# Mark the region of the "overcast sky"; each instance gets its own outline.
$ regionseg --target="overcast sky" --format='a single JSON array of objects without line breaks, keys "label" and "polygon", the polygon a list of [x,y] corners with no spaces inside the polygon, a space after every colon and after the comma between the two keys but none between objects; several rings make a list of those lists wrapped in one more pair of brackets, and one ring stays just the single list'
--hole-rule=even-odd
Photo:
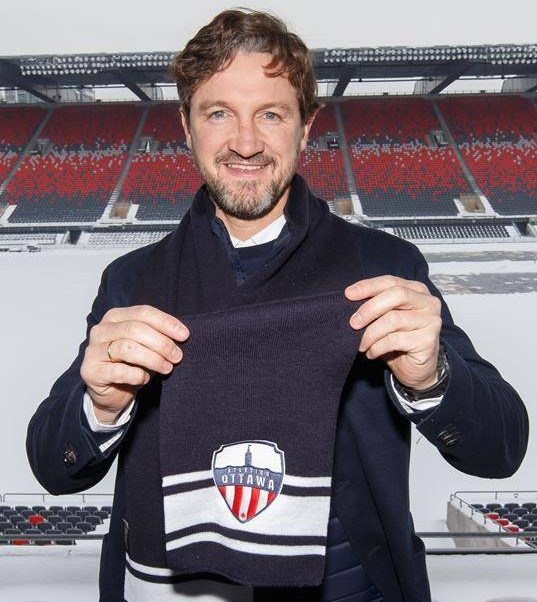
[{"label": "overcast sky", "polygon": [[169,0],[85,0],[0,0],[0,55],[51,54],[129,51],[178,50],[202,26],[221,10],[239,5],[271,11],[279,15],[299,34],[311,48],[395,45],[469,44],[494,43],[537,43],[537,0],[436,0],[384,0],[315,0],[308,2],[293,0],[254,1],[233,3],[220,0],[173,1]]}]

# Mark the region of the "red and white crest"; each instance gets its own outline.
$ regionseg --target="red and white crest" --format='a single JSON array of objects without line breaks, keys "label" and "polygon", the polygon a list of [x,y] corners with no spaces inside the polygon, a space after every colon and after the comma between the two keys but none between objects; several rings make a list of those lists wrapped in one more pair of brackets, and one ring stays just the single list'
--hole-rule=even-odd
[{"label": "red and white crest", "polygon": [[276,444],[270,441],[250,440],[223,445],[213,453],[212,470],[215,484],[233,515],[242,523],[248,522],[270,506],[280,493],[285,472],[285,465],[284,452],[278,449]]}]

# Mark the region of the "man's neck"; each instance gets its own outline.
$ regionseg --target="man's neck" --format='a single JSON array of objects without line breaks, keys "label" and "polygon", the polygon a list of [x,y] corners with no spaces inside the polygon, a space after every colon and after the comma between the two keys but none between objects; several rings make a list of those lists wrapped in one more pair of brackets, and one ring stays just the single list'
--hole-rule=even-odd
[{"label": "man's neck", "polygon": [[283,214],[284,208],[288,198],[289,190],[287,190],[282,196],[270,213],[258,219],[252,220],[243,220],[229,215],[224,212],[215,204],[215,213],[218,218],[221,219],[230,235],[242,241],[247,240],[262,230],[277,219]]}]

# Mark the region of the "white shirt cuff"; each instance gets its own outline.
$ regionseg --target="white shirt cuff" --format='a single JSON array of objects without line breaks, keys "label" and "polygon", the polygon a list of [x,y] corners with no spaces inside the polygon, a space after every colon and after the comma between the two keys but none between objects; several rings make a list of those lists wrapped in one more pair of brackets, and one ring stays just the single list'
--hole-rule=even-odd
[{"label": "white shirt cuff", "polygon": [[390,373],[390,383],[391,387],[402,407],[407,413],[413,413],[417,411],[421,411],[431,409],[437,407],[441,402],[443,398],[443,395],[413,402],[410,402],[401,395],[394,384],[394,378],[392,373]]},{"label": "white shirt cuff", "polygon": [[134,398],[129,406],[128,405],[114,424],[108,424],[100,422],[95,415],[93,402],[87,390],[84,394],[83,403],[83,409],[88,421],[90,427],[93,432],[115,432],[125,425],[130,419],[135,400]]}]

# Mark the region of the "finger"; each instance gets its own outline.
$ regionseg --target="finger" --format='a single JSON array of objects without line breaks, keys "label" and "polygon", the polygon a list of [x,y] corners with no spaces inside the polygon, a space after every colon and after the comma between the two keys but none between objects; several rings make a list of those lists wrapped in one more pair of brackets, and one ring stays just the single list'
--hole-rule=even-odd
[{"label": "finger", "polygon": [[365,330],[360,342],[359,351],[365,353],[372,345],[392,332],[417,330],[427,327],[431,320],[431,316],[422,311],[414,310],[392,310],[383,315],[369,325]]},{"label": "finger", "polygon": [[175,340],[184,341],[189,335],[188,328],[179,320],[173,316],[154,307],[149,305],[138,305],[129,307],[113,308],[108,310],[101,321],[108,322],[139,321],[147,324],[156,330]]},{"label": "finger", "polygon": [[371,346],[366,353],[366,357],[371,360],[377,359],[394,352],[413,353],[421,352],[429,348],[436,349],[437,336],[429,330],[422,329],[420,330],[407,332],[403,331],[391,332]]},{"label": "finger", "polygon": [[349,300],[360,300],[374,296],[387,289],[399,286],[409,288],[419,293],[427,294],[429,291],[428,287],[423,282],[404,279],[393,275],[385,275],[361,280],[349,286],[345,289],[345,294]]},{"label": "finger", "polygon": [[123,363],[108,362],[99,363],[96,373],[96,377],[97,381],[95,386],[107,386],[121,384],[127,384],[133,386],[141,386],[148,383],[152,375],[146,370],[138,366],[133,366]]},{"label": "finger", "polygon": [[350,325],[354,328],[363,328],[386,313],[394,309],[403,310],[418,310],[429,309],[435,314],[437,305],[435,299],[430,293],[424,294],[406,286],[401,286],[397,285],[382,291],[361,305],[358,311],[353,314],[350,319]]},{"label": "finger", "polygon": [[[153,351],[131,339],[117,339],[110,343],[104,342],[99,345],[100,355],[105,362],[114,363],[122,362],[130,364],[164,374],[170,373],[173,368],[173,364],[164,359],[161,355]],[[108,354],[109,349],[110,355]]]},{"label": "finger", "polygon": [[[120,322],[111,322],[101,323],[100,327],[92,329],[90,336],[90,343],[97,345],[101,343],[119,340],[120,339],[130,339],[157,353],[169,362],[174,363],[180,361],[182,357],[182,353],[177,344],[174,340],[156,330],[147,324],[143,322],[131,320]],[[104,362],[109,358],[103,356],[99,359]]]}]

